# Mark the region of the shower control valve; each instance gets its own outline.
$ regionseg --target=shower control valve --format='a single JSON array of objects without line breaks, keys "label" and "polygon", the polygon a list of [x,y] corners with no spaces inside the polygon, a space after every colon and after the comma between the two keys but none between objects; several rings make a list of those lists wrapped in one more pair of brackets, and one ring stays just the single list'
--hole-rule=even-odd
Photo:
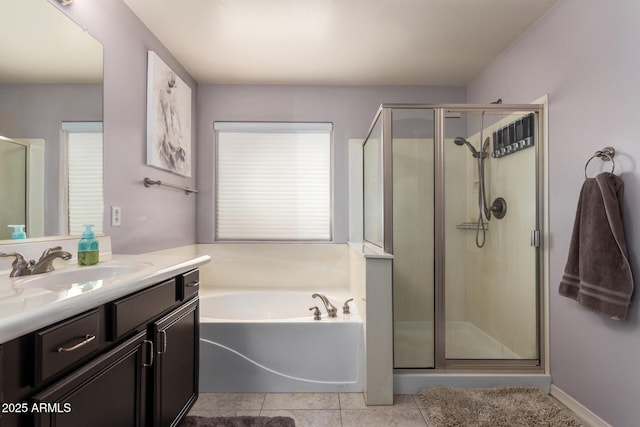
[{"label": "shower control valve", "polygon": [[321,313],[318,307],[316,306],[312,307],[310,307],[309,310],[314,310],[313,314],[314,316],[314,320],[321,320]]}]

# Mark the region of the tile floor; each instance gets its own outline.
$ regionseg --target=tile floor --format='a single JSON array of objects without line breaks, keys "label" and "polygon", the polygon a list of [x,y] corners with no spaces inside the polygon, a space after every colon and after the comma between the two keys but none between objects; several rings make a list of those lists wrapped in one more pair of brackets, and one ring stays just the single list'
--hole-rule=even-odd
[{"label": "tile floor", "polygon": [[395,426],[400,427],[429,426],[422,412],[424,405],[416,395],[395,395],[393,406],[366,406],[363,393],[201,393],[189,415],[206,416],[238,416],[242,415],[265,416],[288,416],[294,419],[297,427],[384,427]]}]

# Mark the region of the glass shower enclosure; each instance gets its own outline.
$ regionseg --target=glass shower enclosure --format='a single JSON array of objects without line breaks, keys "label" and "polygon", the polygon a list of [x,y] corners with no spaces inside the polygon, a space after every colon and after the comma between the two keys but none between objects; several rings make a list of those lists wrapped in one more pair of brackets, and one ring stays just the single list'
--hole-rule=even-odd
[{"label": "glass shower enclosure", "polygon": [[21,142],[0,136],[0,182],[2,185],[0,189],[0,240],[10,239],[13,230],[7,226],[13,224],[17,225],[22,224],[27,224],[27,189],[28,168],[27,164],[29,152],[29,146]]},{"label": "glass shower enclosure", "polygon": [[542,369],[542,302],[540,239],[542,233],[541,105],[392,105],[382,104],[363,144],[363,235],[365,241],[393,255],[394,368],[421,369]]}]

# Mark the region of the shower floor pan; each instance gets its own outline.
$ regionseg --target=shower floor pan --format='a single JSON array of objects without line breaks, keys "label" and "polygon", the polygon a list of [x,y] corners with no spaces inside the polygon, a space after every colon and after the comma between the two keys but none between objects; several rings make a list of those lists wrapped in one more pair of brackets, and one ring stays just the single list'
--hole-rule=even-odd
[{"label": "shower floor pan", "polygon": [[[458,359],[522,359],[522,357],[470,322],[460,321],[452,321],[446,323],[446,338],[447,358]],[[434,345],[433,322],[396,322],[394,333],[394,364],[396,368],[428,368],[434,366]]]}]

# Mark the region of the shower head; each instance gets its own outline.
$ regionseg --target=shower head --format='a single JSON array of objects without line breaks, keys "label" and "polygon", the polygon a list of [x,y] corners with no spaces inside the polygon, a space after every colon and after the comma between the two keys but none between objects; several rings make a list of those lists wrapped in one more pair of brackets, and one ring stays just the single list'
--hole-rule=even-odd
[{"label": "shower head", "polygon": [[465,138],[461,137],[456,137],[454,140],[454,142],[456,145],[461,146],[465,144],[466,143],[468,143]]},{"label": "shower head", "polygon": [[480,155],[476,149],[474,148],[472,144],[468,142],[465,138],[461,137],[457,137],[454,139],[454,143],[459,146],[465,145],[466,144],[469,149],[472,153],[474,157],[480,157]]}]

